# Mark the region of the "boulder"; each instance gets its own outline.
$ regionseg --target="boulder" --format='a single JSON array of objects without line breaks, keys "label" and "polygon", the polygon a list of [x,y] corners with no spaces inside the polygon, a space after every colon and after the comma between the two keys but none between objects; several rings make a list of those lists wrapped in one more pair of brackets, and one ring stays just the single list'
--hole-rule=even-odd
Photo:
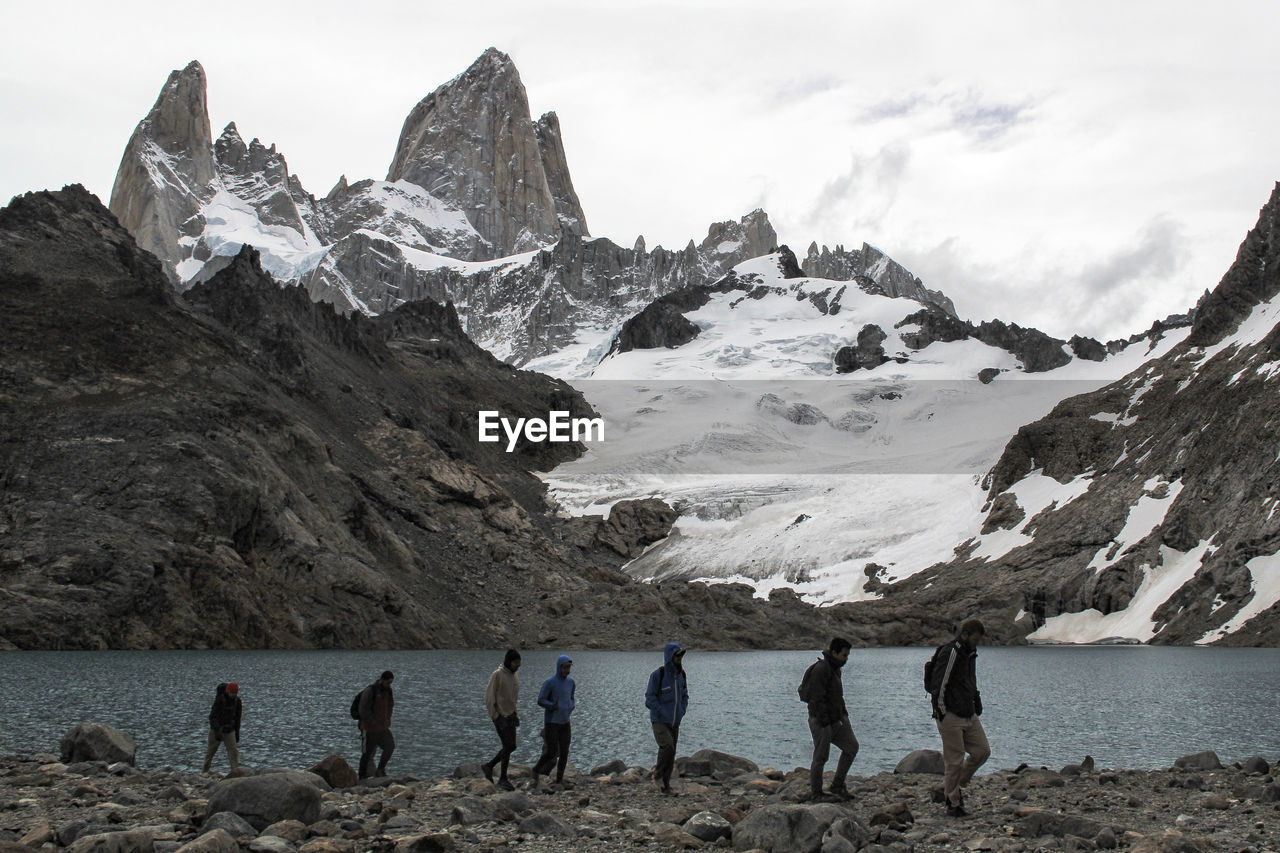
[{"label": "boulder", "polygon": [[248,843],[248,850],[252,853],[293,853],[295,847],[293,843],[279,836],[267,834],[262,834]]},{"label": "boulder", "polygon": [[897,774],[915,774],[945,775],[945,768],[941,751],[929,749],[920,749],[912,752],[899,761],[893,772]]},{"label": "boulder", "polygon": [[1130,849],[1130,853],[1204,853],[1206,848],[1195,841],[1192,837],[1174,829],[1168,829],[1162,833],[1145,836],[1139,839]]},{"label": "boulder", "polygon": [[868,827],[855,817],[844,817],[835,820],[823,835],[820,851],[824,853],[852,853],[865,848],[871,837]]},{"label": "boulder", "polygon": [[1193,770],[1215,770],[1222,769],[1222,765],[1216,753],[1210,750],[1180,757],[1174,763],[1174,768]]},{"label": "boulder", "polygon": [[683,825],[683,830],[694,837],[705,842],[713,842],[722,837],[730,837],[732,832],[732,826],[729,821],[719,814],[709,811],[701,811],[689,818]]},{"label": "boulder", "polygon": [[872,826],[883,825],[892,829],[903,829],[916,821],[906,802],[894,802],[883,807],[874,812],[869,821]]},{"label": "boulder", "polygon": [[357,773],[342,757],[335,755],[330,755],[322,760],[308,771],[322,778],[333,788],[351,788],[359,784],[359,778]]},{"label": "boulder", "polygon": [[269,825],[262,831],[261,835],[278,837],[294,843],[298,843],[308,836],[306,825],[296,820],[284,820]]},{"label": "boulder", "polygon": [[451,814],[452,822],[463,826],[467,826],[497,821],[504,821],[511,820],[514,816],[511,810],[501,803],[491,799],[485,799],[474,797],[463,797],[456,802]]},{"label": "boulder", "polygon": [[178,849],[177,853],[239,853],[240,847],[236,840],[226,831],[222,829],[217,829],[203,834]]},{"label": "boulder", "polygon": [[1257,774],[1266,775],[1270,770],[1270,766],[1268,762],[1260,756],[1254,756],[1245,759],[1241,766],[1243,772],[1251,774]]},{"label": "boulder", "polygon": [[152,853],[155,844],[151,832],[140,830],[129,830],[85,835],[78,838],[67,848],[69,853]]},{"label": "boulder", "polygon": [[707,762],[710,768],[710,775],[720,778],[729,778],[745,773],[759,772],[759,766],[754,762],[748,759],[726,753],[708,749],[703,749],[694,753],[690,758],[695,762],[703,761]]},{"label": "boulder", "polygon": [[279,820],[297,820],[305,824],[315,823],[320,818],[322,780],[312,773],[284,772],[224,780],[211,789],[208,800],[208,813],[229,811],[241,816],[259,831]]},{"label": "boulder", "polygon": [[233,812],[227,811],[221,811],[209,815],[200,828],[204,834],[216,829],[224,830],[235,839],[254,838],[260,833],[241,816]]},{"label": "boulder", "polygon": [[404,838],[397,842],[394,853],[444,853],[454,849],[455,843],[453,838],[448,832],[438,832]]},{"label": "boulder", "polygon": [[518,832],[525,834],[572,838],[577,834],[575,828],[555,815],[547,813],[533,815],[522,820],[519,825]]},{"label": "boulder", "polygon": [[732,841],[734,849],[740,851],[759,849],[772,853],[817,853],[822,847],[824,837],[835,821],[851,817],[845,809],[833,804],[812,805],[771,805],[755,808],[733,828]]},{"label": "boulder", "polygon": [[609,775],[626,771],[628,769],[628,765],[620,759],[616,759],[605,764],[597,766],[591,769],[588,775],[595,777]]},{"label": "boulder", "polygon": [[83,722],[63,736],[60,747],[63,763],[91,761],[124,762],[133,766],[136,756],[136,743],[130,735],[105,725],[91,722]]},{"label": "boulder", "polygon": [[515,814],[519,814],[534,809],[537,805],[528,795],[520,791],[511,791],[498,794],[492,797],[491,801]]}]

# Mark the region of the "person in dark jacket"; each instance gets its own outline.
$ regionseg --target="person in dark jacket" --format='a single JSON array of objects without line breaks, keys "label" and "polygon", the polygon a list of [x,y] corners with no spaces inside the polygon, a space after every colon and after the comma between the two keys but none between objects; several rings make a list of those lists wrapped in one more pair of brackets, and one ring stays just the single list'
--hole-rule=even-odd
[{"label": "person in dark jacket", "polygon": [[383,672],[379,679],[370,685],[362,692],[359,703],[359,727],[362,734],[362,751],[358,773],[360,779],[371,776],[371,767],[375,753],[381,749],[376,771],[378,777],[385,776],[387,764],[395,748],[395,741],[390,729],[394,703],[394,695],[391,685],[395,675],[389,670]]},{"label": "person in dark jacket", "polygon": [[548,774],[556,768],[555,786],[563,788],[563,778],[567,763],[571,737],[570,717],[575,706],[576,683],[569,673],[573,662],[567,654],[558,656],[556,672],[542,684],[536,703],[544,709],[543,753],[533,768],[532,789],[539,789],[539,776]]},{"label": "person in dark jacket", "polygon": [[520,721],[517,713],[519,688],[518,670],[521,664],[521,655],[516,649],[508,649],[502,665],[493,672],[486,687],[485,704],[500,738],[501,748],[491,761],[481,765],[482,771],[489,782],[494,782],[493,773],[495,768],[499,768],[501,774],[495,784],[502,790],[514,790],[508,778],[509,759],[516,747],[516,733]]},{"label": "person in dark jacket", "polygon": [[240,735],[242,704],[238,694],[238,684],[234,682],[217,684],[215,698],[209,716],[210,727],[205,758],[203,765],[203,772],[209,772],[211,763],[219,744],[224,744],[231,772],[238,771],[238,746]]},{"label": "person in dark jacket", "polygon": [[990,756],[990,746],[979,717],[982,712],[982,701],[976,682],[975,664],[977,649],[986,634],[983,624],[979,619],[969,619],[962,624],[958,638],[935,652],[934,666],[940,673],[937,690],[932,695],[936,723],[941,738],[945,772],[944,789],[948,816],[963,817],[968,815],[963,804],[962,788]]},{"label": "person in dark jacket", "polygon": [[662,793],[671,793],[670,779],[673,771],[678,740],[680,723],[688,707],[687,678],[682,666],[685,649],[677,642],[667,642],[664,651],[664,664],[651,674],[646,690],[645,703],[649,710],[652,728],[659,748],[653,777],[660,783]]},{"label": "person in dark jacket", "polygon": [[[841,671],[850,654],[851,643],[844,638],[835,637],[820,660],[813,665],[805,698],[809,711],[808,722],[814,745],[810,771],[810,796],[813,801],[835,801],[849,799],[846,777],[860,746],[851,727],[844,699]],[[822,784],[824,768],[833,744],[841,750],[832,785],[827,792],[823,793]]]}]

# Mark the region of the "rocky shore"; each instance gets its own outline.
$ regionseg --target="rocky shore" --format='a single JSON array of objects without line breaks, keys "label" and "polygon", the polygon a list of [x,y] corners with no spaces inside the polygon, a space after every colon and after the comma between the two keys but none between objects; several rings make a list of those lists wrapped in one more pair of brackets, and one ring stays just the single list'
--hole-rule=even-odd
[{"label": "rocky shore", "polygon": [[680,758],[674,795],[660,794],[645,769],[617,761],[582,772],[571,766],[564,787],[530,791],[528,767],[512,767],[516,791],[501,791],[483,777],[478,765],[462,765],[450,778],[397,777],[358,781],[346,761],[333,755],[310,769],[243,769],[228,777],[169,769],[140,771],[128,760],[87,760],[73,740],[64,740],[62,755],[0,756],[0,853],[66,849],[79,853],[362,853],[366,851],[474,851],[560,853],[713,849],[824,853],[926,853],[930,851],[1057,851],[1124,850],[1145,853],[1280,850],[1280,762],[1256,756],[1225,767],[1211,751],[1186,756],[1169,769],[1146,771],[1104,769],[1091,759],[1067,767],[999,769],[977,777],[965,791],[969,818],[947,818],[941,801],[940,756],[927,750],[911,754],[893,773],[850,778],[851,801],[806,804],[807,772],[760,767],[748,759],[708,750]]}]

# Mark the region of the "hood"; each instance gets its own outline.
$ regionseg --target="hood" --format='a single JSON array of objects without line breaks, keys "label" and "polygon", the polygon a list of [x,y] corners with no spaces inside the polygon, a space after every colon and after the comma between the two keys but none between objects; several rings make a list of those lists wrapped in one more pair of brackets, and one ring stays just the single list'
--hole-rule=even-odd
[{"label": "hood", "polygon": [[674,657],[677,652],[683,651],[683,647],[678,642],[668,642],[665,647],[664,652],[664,665],[668,667],[672,666]]},{"label": "hood", "polygon": [[572,660],[568,654],[562,654],[557,657],[554,675],[559,677],[561,666],[566,663],[572,663]]}]

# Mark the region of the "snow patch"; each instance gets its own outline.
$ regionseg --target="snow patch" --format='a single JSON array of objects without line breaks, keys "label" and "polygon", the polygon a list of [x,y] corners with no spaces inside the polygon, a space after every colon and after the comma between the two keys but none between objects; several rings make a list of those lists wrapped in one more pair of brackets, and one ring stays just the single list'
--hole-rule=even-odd
[{"label": "snow patch", "polygon": [[1252,598],[1228,621],[1219,628],[1209,631],[1195,643],[1202,644],[1213,642],[1236,632],[1256,616],[1268,610],[1280,600],[1280,553],[1256,557],[1245,563],[1251,575]]},{"label": "snow patch", "polygon": [[979,537],[977,546],[971,554],[971,559],[993,560],[1001,558],[1013,550],[1034,541],[1034,537],[1025,532],[1036,516],[1047,509],[1057,510],[1084,494],[1092,483],[1093,472],[1086,472],[1063,484],[1036,470],[1008,488],[1001,494],[1013,494],[1026,515],[1020,525],[1014,528],[997,530]]}]

